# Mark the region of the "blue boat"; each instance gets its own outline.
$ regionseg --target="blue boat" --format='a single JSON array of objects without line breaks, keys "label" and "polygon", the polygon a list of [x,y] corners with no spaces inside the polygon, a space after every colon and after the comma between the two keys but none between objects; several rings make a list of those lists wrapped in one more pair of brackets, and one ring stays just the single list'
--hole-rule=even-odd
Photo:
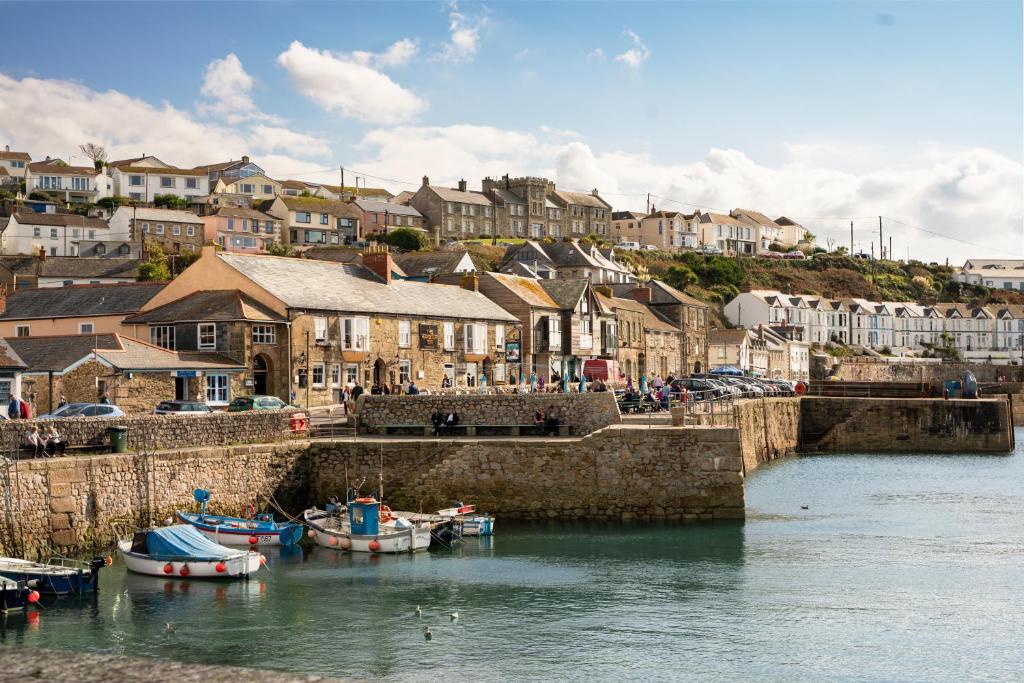
[{"label": "blue boat", "polygon": [[38,602],[39,596],[38,592],[27,587],[24,582],[14,580],[0,576],[0,615],[10,612],[25,610],[28,605]]},{"label": "blue boat", "polygon": [[27,587],[40,593],[52,595],[80,595],[97,592],[99,573],[102,568],[108,566],[111,562],[110,558],[96,556],[89,562],[83,562],[61,558],[50,563],[39,563],[21,559],[0,557],[0,576],[19,582],[24,582]]},{"label": "blue boat", "polygon": [[262,546],[287,546],[296,544],[301,538],[303,529],[302,525],[289,522],[280,523],[275,521],[271,514],[254,515],[250,518],[243,518],[206,514],[206,506],[211,493],[203,489],[195,489],[193,498],[202,505],[199,513],[178,511],[176,515],[180,521],[191,525],[206,536],[217,543],[225,545]]}]

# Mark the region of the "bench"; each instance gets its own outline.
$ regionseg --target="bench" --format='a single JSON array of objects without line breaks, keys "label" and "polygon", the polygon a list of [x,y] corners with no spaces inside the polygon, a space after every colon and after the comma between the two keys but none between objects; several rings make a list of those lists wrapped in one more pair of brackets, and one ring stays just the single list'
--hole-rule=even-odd
[{"label": "bench", "polygon": [[[517,436],[542,435],[543,427],[535,424],[460,424],[450,428],[442,427],[440,436]],[[434,431],[433,424],[386,424],[377,426],[374,430],[378,434],[389,435],[432,436]],[[572,432],[572,426],[567,424],[560,424],[558,428],[558,436],[569,436]]]}]

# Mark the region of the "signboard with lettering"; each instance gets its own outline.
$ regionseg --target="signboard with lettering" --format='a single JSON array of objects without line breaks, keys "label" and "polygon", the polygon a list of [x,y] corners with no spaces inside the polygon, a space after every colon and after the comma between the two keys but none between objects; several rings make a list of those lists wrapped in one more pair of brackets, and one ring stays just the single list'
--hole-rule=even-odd
[{"label": "signboard with lettering", "polygon": [[505,348],[506,354],[506,360],[509,362],[518,362],[520,359],[520,342],[506,342]]},{"label": "signboard with lettering", "polygon": [[438,329],[438,325],[419,324],[419,348],[422,350],[438,350],[439,346]]}]

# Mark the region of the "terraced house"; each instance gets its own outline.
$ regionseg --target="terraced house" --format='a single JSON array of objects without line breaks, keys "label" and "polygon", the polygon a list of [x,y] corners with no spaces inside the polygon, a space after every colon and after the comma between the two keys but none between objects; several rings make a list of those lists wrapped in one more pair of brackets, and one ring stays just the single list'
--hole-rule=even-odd
[{"label": "terraced house", "polygon": [[198,251],[205,242],[203,219],[190,211],[155,208],[122,206],[117,208],[109,222],[111,232],[125,239],[144,244],[158,244],[168,254]]},{"label": "terraced house", "polygon": [[297,246],[318,245],[344,245],[360,240],[362,235],[360,221],[362,215],[360,210],[346,202],[310,197],[296,197],[278,196],[274,200],[263,202],[255,208],[281,221],[282,241],[286,244]]},{"label": "terraced house", "polygon": [[[477,291],[475,275],[469,272],[461,286],[447,286],[392,279],[393,262],[385,247],[364,251],[361,265],[301,259],[219,252],[206,246],[200,259],[165,287],[131,322],[149,326],[151,343],[176,349],[223,354],[246,367],[239,379],[214,379],[217,400],[228,400],[239,392],[271,394],[306,407],[336,403],[343,385],[357,382],[367,387],[377,384],[396,389],[410,381],[429,389],[439,389],[446,377],[455,387],[475,387],[482,373],[491,384],[501,384],[518,371],[518,350],[510,353],[505,340],[518,336],[518,320]],[[216,306],[202,297],[216,297]]]},{"label": "terraced house", "polygon": [[466,180],[459,181],[457,189],[439,187],[430,184],[429,177],[424,175],[420,189],[407,202],[426,218],[427,228],[433,232],[435,236],[441,239],[449,238],[458,239],[494,234],[494,212],[493,203],[485,193],[468,191]]}]

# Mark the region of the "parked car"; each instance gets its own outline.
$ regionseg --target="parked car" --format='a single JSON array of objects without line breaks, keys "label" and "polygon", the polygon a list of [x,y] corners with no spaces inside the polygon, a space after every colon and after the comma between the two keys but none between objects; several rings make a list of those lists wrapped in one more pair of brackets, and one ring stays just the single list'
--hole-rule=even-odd
[{"label": "parked car", "polygon": [[640,247],[639,242],[627,241],[625,242],[621,242],[616,245],[616,248],[631,251],[640,251]]},{"label": "parked car", "polygon": [[269,396],[253,395],[255,396],[243,396],[237,397],[231,401],[227,409],[228,412],[242,412],[256,410],[277,410],[292,407],[277,397]]},{"label": "parked car", "polygon": [[701,245],[695,250],[699,253],[716,255],[722,254],[722,250],[718,246],[714,245]]},{"label": "parked car", "polygon": [[690,394],[697,400],[719,398],[729,393],[725,388],[721,386],[700,378],[681,378],[673,381],[671,385],[671,391],[678,393],[685,389]]},{"label": "parked car", "polygon": [[646,244],[641,247],[641,250],[646,251],[658,251],[659,249],[656,245]]},{"label": "parked car", "polygon": [[188,400],[170,400],[163,401],[157,405],[153,412],[156,415],[190,415],[210,413],[212,410],[205,402]]},{"label": "parked car", "polygon": [[[124,416],[125,414],[119,407],[109,404],[90,403],[86,404],[70,404],[60,411],[56,411],[53,413],[39,416],[39,419],[59,419],[83,417],[115,417]],[[69,409],[73,405],[77,407]]]},{"label": "parked car", "polygon": [[805,260],[807,257],[803,252],[799,251],[791,251],[783,254],[782,257],[783,259],[798,260]]}]

